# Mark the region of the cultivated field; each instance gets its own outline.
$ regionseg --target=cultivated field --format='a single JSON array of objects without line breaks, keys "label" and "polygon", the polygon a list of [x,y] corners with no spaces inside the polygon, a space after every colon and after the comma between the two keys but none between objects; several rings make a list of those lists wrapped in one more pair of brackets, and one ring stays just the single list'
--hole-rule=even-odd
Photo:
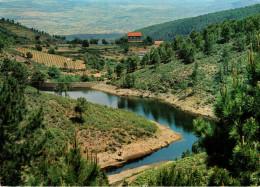
[{"label": "cultivated field", "polygon": [[68,69],[85,69],[85,65],[83,61],[82,60],[78,60],[74,61],[70,58],[68,58],[56,55],[46,53],[37,51],[31,49],[21,48],[14,49],[26,55],[27,52],[31,52],[33,56],[32,60],[38,63],[43,63],[46,67],[55,66],[59,68],[65,68],[66,64]]}]

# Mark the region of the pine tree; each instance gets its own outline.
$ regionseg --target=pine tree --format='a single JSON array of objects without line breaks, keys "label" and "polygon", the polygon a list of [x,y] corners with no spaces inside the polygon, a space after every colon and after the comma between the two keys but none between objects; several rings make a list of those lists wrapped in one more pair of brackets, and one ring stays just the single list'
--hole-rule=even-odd
[{"label": "pine tree", "polygon": [[126,61],[127,65],[127,73],[131,73],[137,70],[137,69],[140,59],[136,54],[134,57],[128,57]]},{"label": "pine tree", "polygon": [[198,79],[198,77],[199,71],[198,73],[199,66],[197,60],[194,65],[194,67],[192,75],[191,74],[192,82],[193,91],[194,93],[195,89]]},{"label": "pine tree", "polygon": [[0,177],[1,175],[0,181],[2,185],[17,185],[21,184],[22,157],[20,139],[21,141],[21,135],[19,127],[24,118],[26,111],[26,106],[25,99],[23,94],[24,90],[23,91],[24,87],[19,85],[19,81],[11,75],[8,75],[4,81],[0,89],[0,139],[1,143],[0,150],[0,163],[1,161],[0,170]]},{"label": "pine tree", "polygon": [[214,52],[215,52],[215,38],[214,33],[207,33],[205,36],[204,51],[206,54],[210,54]]},{"label": "pine tree", "polygon": [[131,74],[127,74],[127,75],[123,77],[122,84],[121,86],[124,88],[133,88],[135,85],[136,78],[135,75]]},{"label": "pine tree", "polygon": [[229,22],[225,21],[222,23],[222,37],[224,38],[225,42],[227,42],[231,39],[232,29]]},{"label": "pine tree", "polygon": [[172,43],[172,46],[173,50],[177,51],[177,52],[181,50],[182,49],[185,42],[182,36],[180,35],[179,35],[175,37]]},{"label": "pine tree", "polygon": [[78,116],[80,117],[78,117],[81,122],[82,122],[84,121],[83,116],[83,115],[86,111],[88,109],[88,105],[87,101],[84,97],[80,97],[77,99],[76,106],[74,108],[75,112],[80,115]]},{"label": "pine tree", "polygon": [[[259,122],[260,114],[258,109],[260,105],[259,94],[260,90],[256,83],[259,81],[259,72],[254,70],[260,62],[258,58],[260,47],[257,55],[253,55],[252,48],[249,52],[248,59],[248,74],[249,86],[238,73],[236,66],[233,70],[233,74],[232,87],[228,89],[227,84],[223,84],[220,94],[215,105],[215,114],[220,119],[213,131],[209,130],[210,127],[202,120],[194,121],[195,129],[195,134],[199,137],[201,137],[202,144],[206,151],[209,157],[209,161],[228,168],[232,174],[238,178],[241,185],[259,185],[260,172],[259,157],[260,153],[259,150]],[[233,184],[229,182],[223,182],[222,179],[211,184],[216,185],[222,185],[221,183]],[[218,178],[214,177],[213,181]]]},{"label": "pine tree", "polygon": [[145,67],[145,66],[150,64],[150,53],[146,53],[143,57],[141,61],[141,66],[144,67]]},{"label": "pine tree", "polygon": [[224,49],[223,50],[222,59],[221,63],[222,61],[222,65],[224,69],[224,74],[227,75],[229,74],[229,68],[230,54],[230,50],[226,45]]},{"label": "pine tree", "polygon": [[38,93],[39,95],[40,83],[43,83],[46,79],[46,75],[39,70],[35,70],[32,75],[31,79],[31,83],[32,85],[37,87]]},{"label": "pine tree", "polygon": [[64,177],[64,180],[65,184],[75,186],[85,186],[98,185],[102,185],[102,183],[107,184],[107,181],[103,181],[107,179],[101,176],[103,175],[100,171],[98,164],[98,159],[96,154],[96,156],[91,158],[92,157],[87,156],[87,160],[83,157],[82,152],[77,139],[75,135],[75,141],[74,139],[72,147],[69,151],[65,156],[65,163],[67,163],[67,171]]},{"label": "pine tree", "polygon": [[125,68],[124,64],[120,63],[116,66],[115,70],[117,77],[121,77],[122,74]]},{"label": "pine tree", "polygon": [[161,58],[157,50],[156,50],[154,54],[151,56],[151,61],[153,65],[154,63],[154,67],[156,70],[159,66],[161,62]]}]

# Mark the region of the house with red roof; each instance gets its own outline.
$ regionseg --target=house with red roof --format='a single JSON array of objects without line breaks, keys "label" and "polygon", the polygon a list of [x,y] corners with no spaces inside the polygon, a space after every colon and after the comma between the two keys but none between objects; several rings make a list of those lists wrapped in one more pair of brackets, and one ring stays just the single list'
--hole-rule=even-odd
[{"label": "house with red roof", "polygon": [[139,43],[137,42],[142,42],[142,33],[140,32],[129,32],[131,33],[127,33],[128,41],[128,43],[137,43],[135,42]]},{"label": "house with red roof", "polygon": [[141,57],[144,56],[147,52],[148,51],[139,51],[139,54],[137,54]]},{"label": "house with red roof", "polygon": [[154,43],[154,47],[157,48],[161,45],[159,44],[161,44],[165,41],[155,41]]}]

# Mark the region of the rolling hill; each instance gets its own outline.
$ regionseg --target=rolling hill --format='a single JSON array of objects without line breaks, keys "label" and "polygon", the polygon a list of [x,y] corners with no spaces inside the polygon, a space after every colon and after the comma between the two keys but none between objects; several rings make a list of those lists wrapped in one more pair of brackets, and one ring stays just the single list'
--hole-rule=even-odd
[{"label": "rolling hill", "polygon": [[65,39],[58,36],[52,36],[49,34],[43,31],[40,31],[34,28],[29,28],[23,25],[22,24],[9,19],[1,18],[0,21],[0,32],[4,34],[9,37],[12,37],[16,43],[20,43],[22,44],[34,42],[37,40],[41,41],[56,42],[60,40]]},{"label": "rolling hill", "polygon": [[188,0],[174,0],[176,1],[168,0],[159,1],[157,0],[108,0],[73,0],[68,1],[54,0],[36,0],[32,1],[24,0],[2,0],[0,3],[0,16],[15,20],[29,27],[33,27],[51,34],[60,35],[83,34],[125,33],[139,28],[162,23],[183,18],[191,17],[213,12],[252,5],[260,2],[260,0],[198,0],[194,1]]},{"label": "rolling hill", "polygon": [[217,12],[190,18],[186,18],[155,25],[143,28],[136,30],[136,32],[142,32],[144,37],[149,36],[153,38],[153,40],[155,40],[172,41],[175,36],[178,35],[186,36],[190,34],[192,30],[200,31],[205,27],[213,23],[221,22],[222,21],[226,19],[228,20],[235,19],[240,19],[254,15],[259,14],[260,14],[260,4],[256,4],[258,5],[255,5],[243,8],[232,9],[230,10]]}]

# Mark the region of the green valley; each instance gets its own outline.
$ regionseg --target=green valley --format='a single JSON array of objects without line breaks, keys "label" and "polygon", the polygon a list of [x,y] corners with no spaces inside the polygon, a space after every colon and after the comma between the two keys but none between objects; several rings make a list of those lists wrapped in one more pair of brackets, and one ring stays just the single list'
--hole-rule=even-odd
[{"label": "green valley", "polygon": [[[257,1],[247,2],[232,0],[228,3],[213,1],[200,0],[199,4],[192,2],[188,5],[180,1],[173,2],[166,0],[164,5],[181,6],[180,12],[190,9],[202,12],[207,8],[223,6],[241,7],[243,5],[256,5],[188,18],[143,28],[120,38],[114,39],[119,36],[115,25],[122,25],[122,30],[141,26],[137,23],[129,22],[128,13],[123,14],[124,9],[128,9],[135,12],[135,16],[141,15],[154,16],[164,11],[163,7],[154,14],[150,11],[153,6],[160,6],[158,2],[144,0],[141,7],[133,2],[123,1],[119,3],[111,1],[113,8],[108,11],[105,7],[100,14],[110,14],[120,5],[121,9],[115,13],[121,15],[120,20],[108,17],[109,21],[90,12],[85,16],[99,20],[113,34],[81,35],[71,33],[70,29],[81,30],[83,27],[69,25],[75,20],[81,23],[86,18],[78,11],[74,19],[69,21],[65,24],[61,21],[57,22],[57,28],[52,27],[54,22],[68,12],[70,7],[74,12],[88,6],[97,8],[100,2],[79,0],[74,4],[70,2],[63,2],[58,1],[34,2],[30,7],[42,13],[34,13],[41,17],[47,7],[50,15],[45,18],[51,19],[44,31],[26,27],[35,24],[33,20],[26,26],[7,18],[0,18],[0,184],[6,186],[184,186],[260,186],[260,180],[260,16],[260,7]],[[13,0],[4,3],[2,9],[11,10],[25,2]],[[48,35],[49,28],[55,29],[55,33],[76,35],[67,40],[63,35]],[[105,29],[97,26],[92,28],[98,33]],[[16,16],[21,19],[21,9]],[[55,20],[48,17],[56,15]],[[86,23],[94,26],[96,22]],[[192,11],[188,16],[195,16]]]}]

